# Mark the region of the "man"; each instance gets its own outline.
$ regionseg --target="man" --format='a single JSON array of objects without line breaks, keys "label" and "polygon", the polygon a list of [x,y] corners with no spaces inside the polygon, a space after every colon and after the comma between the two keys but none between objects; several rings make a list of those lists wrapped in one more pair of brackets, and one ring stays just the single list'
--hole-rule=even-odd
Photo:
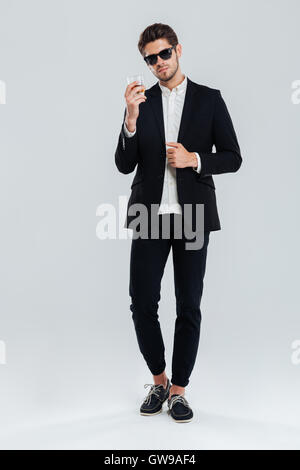
[{"label": "man", "polygon": [[[143,87],[134,82],[128,85],[125,92],[126,106],[114,162],[120,172],[126,174],[136,171],[131,187],[132,192],[128,203],[125,227],[135,229],[131,245],[129,293],[132,301],[130,307],[140,350],[153,376],[154,384],[145,384],[151,388],[140,408],[141,415],[154,415],[162,411],[162,404],[167,401],[169,413],[176,422],[190,422],[194,414],[185,396],[185,390],[195,363],[199,343],[201,315],[200,307],[206,263],[207,250],[210,232],[221,229],[216,202],[215,187],[212,175],[237,171],[241,165],[242,159],[237,139],[229,113],[219,90],[196,84],[181,72],[179,62],[182,52],[182,48],[174,31],[170,26],[159,23],[155,23],[144,30],[139,39],[138,48],[151,72],[160,80],[144,93],[140,93]],[[172,246],[176,303],[176,314],[171,381],[167,376],[165,369],[164,345],[157,312],[162,278],[165,265]],[[204,207],[203,220],[203,242],[200,249],[186,249],[185,236],[177,239],[176,233],[178,220],[183,221],[185,205],[191,205],[193,213],[186,224],[194,229],[197,215],[196,205]],[[158,237],[136,237],[136,214],[131,213],[135,204],[143,204],[147,211],[147,220],[143,219],[143,225],[151,225],[150,212],[155,206],[158,219]],[[165,218],[170,222],[170,237],[161,236]],[[214,144],[216,152],[211,152]]]}]

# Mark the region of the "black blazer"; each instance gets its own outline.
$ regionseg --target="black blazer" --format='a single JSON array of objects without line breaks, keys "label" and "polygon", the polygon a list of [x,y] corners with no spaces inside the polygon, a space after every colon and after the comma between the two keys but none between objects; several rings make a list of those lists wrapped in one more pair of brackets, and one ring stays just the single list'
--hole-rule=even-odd
[{"label": "black blazer", "polygon": [[[201,172],[197,173],[191,167],[183,168],[176,168],[178,199],[183,211],[183,204],[192,204],[193,212],[193,230],[195,226],[195,215],[194,208],[195,204],[204,204],[204,230],[214,231],[221,229],[217,208],[214,179],[212,175],[237,171],[241,167],[242,159],[238,142],[228,110],[219,90],[195,83],[187,77],[187,87],[177,142],[181,143],[189,152],[198,152],[201,160]],[[143,202],[150,212],[151,204],[160,204],[162,195],[166,158],[166,151],[161,90],[158,82],[145,92],[148,100],[140,104],[135,136],[127,137],[123,129],[123,124],[125,120],[126,108],[115,154],[115,164],[121,173],[128,174],[136,170],[131,186],[131,194],[128,201],[126,219],[124,227],[128,229],[131,221],[140,214],[129,215],[128,211],[131,204]],[[217,152],[211,152],[214,144]]]}]

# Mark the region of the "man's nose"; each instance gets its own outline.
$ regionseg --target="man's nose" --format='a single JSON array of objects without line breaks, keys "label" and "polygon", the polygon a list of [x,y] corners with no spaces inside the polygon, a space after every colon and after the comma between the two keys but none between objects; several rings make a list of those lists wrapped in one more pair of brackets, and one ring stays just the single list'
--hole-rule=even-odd
[{"label": "man's nose", "polygon": [[160,68],[165,66],[167,64],[165,64],[163,59],[161,59],[158,55],[157,66],[158,67]]}]

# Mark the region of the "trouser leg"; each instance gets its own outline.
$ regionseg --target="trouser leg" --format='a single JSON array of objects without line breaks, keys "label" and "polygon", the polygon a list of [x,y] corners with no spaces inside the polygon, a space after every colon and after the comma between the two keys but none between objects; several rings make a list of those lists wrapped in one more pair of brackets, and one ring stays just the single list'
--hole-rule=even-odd
[{"label": "trouser leg", "polygon": [[204,232],[204,242],[202,248],[197,250],[185,250],[185,239],[172,240],[172,245],[174,272],[175,291],[176,299],[176,316],[174,339],[172,362],[172,383],[184,387],[189,384],[189,378],[195,363],[197,354],[200,335],[201,314],[200,305],[203,288],[203,282],[206,266],[207,248],[209,240],[209,231]]},{"label": "trouser leg", "polygon": [[138,238],[131,241],[130,267],[130,274],[129,293],[131,297],[131,302],[130,307],[137,337],[139,348],[150,370],[153,375],[158,375],[164,371],[166,365],[165,360],[165,349],[158,316],[158,303],[160,299],[161,281],[171,245],[170,239],[149,239]]}]

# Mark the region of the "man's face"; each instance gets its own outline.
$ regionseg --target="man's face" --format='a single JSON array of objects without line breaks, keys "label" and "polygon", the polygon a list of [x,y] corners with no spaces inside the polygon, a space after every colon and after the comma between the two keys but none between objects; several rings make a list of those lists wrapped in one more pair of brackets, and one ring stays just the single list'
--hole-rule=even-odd
[{"label": "man's face", "polygon": [[[165,60],[161,59],[159,55],[157,58],[157,61],[155,65],[148,65],[149,68],[154,75],[162,82],[167,81],[173,78],[177,71],[179,67],[179,60],[178,60],[181,55],[181,45],[177,44],[176,48],[172,50],[172,54],[169,60]],[[146,56],[159,53],[162,50],[171,47],[171,46],[167,40],[162,38],[151,42],[147,43],[144,49],[144,56]]]}]

